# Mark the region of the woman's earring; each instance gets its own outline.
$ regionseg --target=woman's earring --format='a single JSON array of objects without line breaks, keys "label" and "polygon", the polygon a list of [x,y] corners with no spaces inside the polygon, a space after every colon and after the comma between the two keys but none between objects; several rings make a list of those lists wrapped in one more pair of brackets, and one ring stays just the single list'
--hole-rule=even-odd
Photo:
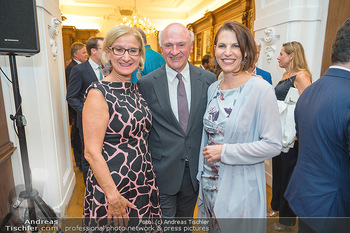
[{"label": "woman's earring", "polygon": [[136,75],[138,81],[141,77],[141,75],[140,68],[137,68],[137,72]]},{"label": "woman's earring", "polygon": [[105,68],[102,69],[102,73],[104,77],[105,77],[110,74],[110,71],[111,65],[109,61],[102,66]]}]

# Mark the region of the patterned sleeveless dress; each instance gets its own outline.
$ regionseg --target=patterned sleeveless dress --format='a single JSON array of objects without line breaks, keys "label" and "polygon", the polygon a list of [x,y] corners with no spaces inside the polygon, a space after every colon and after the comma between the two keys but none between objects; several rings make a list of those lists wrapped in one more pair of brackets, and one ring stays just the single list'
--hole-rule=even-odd
[{"label": "patterned sleeveless dress", "polygon": [[[245,85],[241,85],[243,86],[227,90],[221,90],[219,85],[215,96],[210,100],[208,102],[207,108],[203,118],[203,127],[208,136],[208,145],[224,144],[225,127],[231,122],[228,119],[239,95],[242,91]],[[219,179],[219,174],[218,174],[221,162],[209,162],[205,159],[203,163],[203,173],[201,174],[201,178],[203,198],[203,203],[206,214],[206,216],[211,218],[212,221],[210,222],[209,227],[214,232],[222,232],[216,218],[214,211],[214,207],[219,189],[218,185]]]},{"label": "patterned sleeveless dress", "polygon": [[[148,138],[152,120],[151,113],[146,102],[139,92],[136,83],[112,82],[99,81],[91,84],[86,93],[92,88],[98,89],[105,97],[109,110],[109,120],[103,144],[102,154],[107,164],[113,179],[121,195],[135,205],[136,209],[127,208],[127,213],[129,217],[129,225],[137,226],[146,225],[161,217],[161,213],[159,201],[159,191],[155,184],[155,176],[148,146]],[[106,226],[107,222],[107,214],[108,204],[106,196],[97,181],[91,168],[88,172],[86,184],[84,210],[84,226]],[[115,232],[115,229],[104,229],[103,232]]]}]

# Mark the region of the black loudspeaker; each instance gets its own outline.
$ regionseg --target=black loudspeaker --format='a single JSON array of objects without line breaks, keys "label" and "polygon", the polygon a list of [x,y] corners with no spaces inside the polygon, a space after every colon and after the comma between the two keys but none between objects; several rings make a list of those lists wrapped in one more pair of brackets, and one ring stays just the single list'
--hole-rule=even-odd
[{"label": "black loudspeaker", "polygon": [[40,52],[38,32],[37,19],[36,8],[36,4],[35,0],[0,0],[0,55],[9,55],[11,54],[23,56],[31,56],[35,54]]}]

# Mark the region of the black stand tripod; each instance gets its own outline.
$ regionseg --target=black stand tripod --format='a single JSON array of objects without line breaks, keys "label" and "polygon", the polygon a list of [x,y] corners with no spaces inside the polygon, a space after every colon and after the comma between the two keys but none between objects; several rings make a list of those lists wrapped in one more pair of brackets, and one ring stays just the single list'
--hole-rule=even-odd
[{"label": "black stand tripod", "polygon": [[25,133],[26,119],[22,114],[21,101],[21,97],[19,89],[15,55],[11,54],[9,56],[10,61],[10,65],[13,84],[13,88],[16,110],[15,116],[12,115],[10,116],[11,120],[15,121],[17,127],[22,163],[22,167],[24,176],[25,184],[25,190],[19,193],[19,197],[13,205],[12,205],[10,210],[1,223],[0,227],[0,231],[3,229],[24,200],[27,200],[29,213],[30,223],[30,231],[34,232],[38,231],[37,223],[41,224],[41,221],[36,221],[35,203],[39,208],[40,210],[46,218],[48,223],[53,226],[54,231],[58,232],[62,232],[58,225],[58,220],[57,216],[50,206],[45,203],[39,195],[37,190],[32,188],[32,180],[31,173],[28,156],[27,146]]}]

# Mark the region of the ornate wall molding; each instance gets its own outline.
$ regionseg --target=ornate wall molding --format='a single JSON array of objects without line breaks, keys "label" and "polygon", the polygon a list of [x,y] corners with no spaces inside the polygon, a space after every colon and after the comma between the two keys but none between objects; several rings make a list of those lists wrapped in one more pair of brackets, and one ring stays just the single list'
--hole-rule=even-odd
[{"label": "ornate wall molding", "polygon": [[277,36],[273,28],[268,28],[264,30],[264,38],[261,38],[261,41],[263,41],[265,45],[264,53],[266,54],[266,60],[269,64],[270,63],[273,57],[276,50],[275,44],[276,44],[280,37],[279,33]]},{"label": "ornate wall molding", "polygon": [[59,28],[60,22],[57,18],[53,17],[50,21],[50,25],[48,25],[49,34],[50,38],[50,45],[52,48],[52,52],[53,58],[55,61],[58,54],[58,48],[56,40],[56,38],[59,33]]},{"label": "ornate wall molding", "polygon": [[245,25],[253,32],[254,13],[255,9],[254,4],[254,0],[233,0],[228,2],[220,7],[212,11],[207,10],[203,17],[187,25],[188,29],[194,32],[195,36],[195,41],[193,51],[191,54],[190,59],[191,63],[195,65],[200,65],[201,59],[207,52],[207,50],[204,51],[203,44],[198,42],[203,40],[209,30],[209,43],[210,53],[213,57],[213,50],[214,36],[219,27],[223,24],[222,23],[228,20],[234,20],[242,23]]}]

